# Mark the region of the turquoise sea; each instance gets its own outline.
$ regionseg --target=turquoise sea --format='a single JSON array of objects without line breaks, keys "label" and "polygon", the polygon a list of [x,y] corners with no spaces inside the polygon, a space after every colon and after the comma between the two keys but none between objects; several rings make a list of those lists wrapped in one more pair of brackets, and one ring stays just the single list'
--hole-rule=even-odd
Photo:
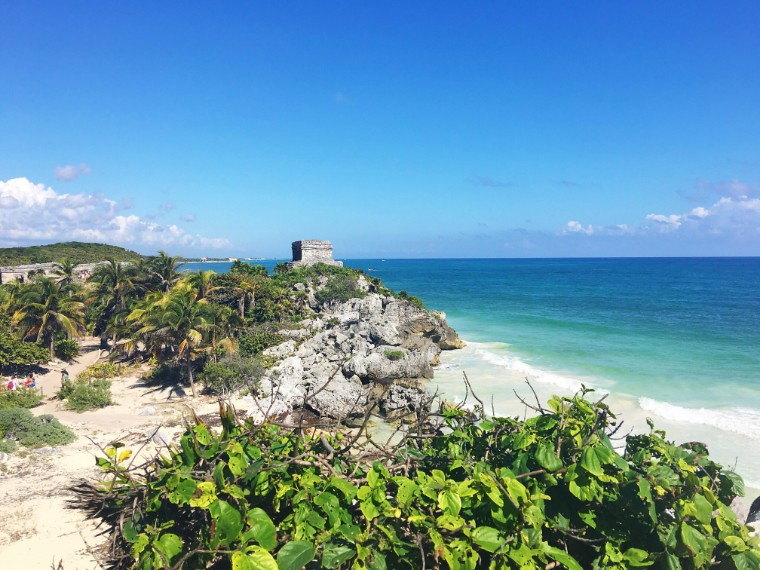
[{"label": "turquoise sea", "polygon": [[[699,440],[708,444],[712,457],[739,472],[751,488],[760,490],[760,258],[598,258],[590,259],[500,259],[346,260],[345,264],[382,279],[387,286],[421,297],[429,308],[441,310],[468,345],[464,350],[445,352],[433,384],[451,400],[464,397],[462,375],[464,371],[482,398],[499,414],[522,415],[526,411],[514,394],[531,395],[524,379],[528,378],[542,400],[555,393],[570,394],[585,384],[604,396],[628,430],[645,431],[648,416],[676,442]],[[225,272],[230,264],[189,264],[187,269],[201,267]],[[262,262],[270,268],[277,262]]]}]

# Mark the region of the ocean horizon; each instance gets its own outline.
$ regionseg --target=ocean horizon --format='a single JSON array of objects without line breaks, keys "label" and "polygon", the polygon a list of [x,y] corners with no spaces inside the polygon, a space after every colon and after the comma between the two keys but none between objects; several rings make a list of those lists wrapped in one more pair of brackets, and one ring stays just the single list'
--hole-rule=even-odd
[{"label": "ocean horizon", "polygon": [[[625,426],[620,433],[647,431],[648,417],[675,442],[701,441],[707,444],[712,458],[742,475],[748,487],[760,490],[760,317],[760,258],[752,257],[600,258],[347,259],[344,266],[361,269],[396,291],[404,290],[421,298],[428,308],[445,312],[449,323],[467,344],[465,349],[445,352],[430,387],[448,399],[464,398],[464,372],[480,397],[499,415],[523,415],[527,411],[517,396],[533,398],[531,388],[544,403],[552,394],[571,395],[583,386],[595,390],[588,397],[594,399],[603,397]],[[187,263],[185,269],[211,268],[218,272],[228,272],[230,263]],[[281,260],[251,261],[272,269]]]}]

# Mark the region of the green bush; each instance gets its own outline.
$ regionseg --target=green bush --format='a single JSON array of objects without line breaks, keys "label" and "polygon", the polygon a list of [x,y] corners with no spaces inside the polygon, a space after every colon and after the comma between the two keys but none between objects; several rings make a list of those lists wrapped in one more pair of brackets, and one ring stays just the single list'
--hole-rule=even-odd
[{"label": "green bush", "polygon": [[71,443],[76,439],[76,435],[68,428],[51,415],[34,416],[29,410],[21,408],[0,410],[0,438],[4,443],[4,448],[15,448],[15,443],[28,447],[56,446]]},{"label": "green bush", "polygon": [[422,299],[416,296],[410,294],[403,290],[400,290],[397,296],[399,298],[407,301],[414,306],[420,309],[425,309],[424,303],[423,303]]},{"label": "green bush", "polygon": [[14,408],[31,408],[40,404],[43,398],[37,389],[22,388],[15,390],[0,390],[0,410]]},{"label": "green bush", "polygon": [[266,349],[284,342],[287,339],[271,328],[264,325],[256,327],[253,327],[238,339],[238,350],[242,356],[256,356],[262,353]]},{"label": "green bush", "polygon": [[88,379],[102,379],[111,378],[119,376],[123,373],[123,369],[121,365],[110,362],[104,362],[91,365],[78,374],[77,379],[87,380]]},{"label": "green bush", "polygon": [[67,380],[62,388],[56,393],[56,398],[66,401],[66,408],[79,412],[101,408],[114,404],[110,390],[111,382],[102,378],[89,381],[80,377],[74,382]]},{"label": "green bush", "polygon": [[347,275],[336,275],[329,278],[326,284],[315,292],[315,298],[322,306],[334,302],[344,302],[354,298],[362,298],[367,294],[359,288],[356,277]]},{"label": "green bush", "polygon": [[221,358],[218,362],[208,362],[199,376],[203,383],[206,391],[213,394],[228,394],[245,388],[250,392],[255,390],[258,386],[259,382],[265,371],[264,366],[255,358],[235,356]]},{"label": "green bush", "polygon": [[66,339],[55,342],[55,356],[62,360],[70,361],[79,355],[79,345],[75,340]]},{"label": "green bush", "polygon": [[619,569],[642,567],[685,569],[717,567],[739,569],[760,567],[760,539],[754,538],[727,505],[744,489],[741,477],[711,461],[704,445],[695,442],[678,446],[667,441],[662,430],[626,437],[622,456],[613,448],[616,418],[603,402],[586,401],[583,393],[571,398],[551,398],[548,409],[529,419],[493,418],[442,404],[438,413],[422,416],[393,447],[323,429],[287,429],[274,423],[237,425],[233,409],[221,406],[221,435],[200,423],[189,428],[169,456],[158,458],[142,471],[124,467],[129,453],[112,448],[99,462],[107,482],[79,486],[80,505],[111,529],[111,554],[120,565],[148,569],[183,565],[188,568],[403,568],[498,569],[518,568]]},{"label": "green bush", "polygon": [[384,354],[386,358],[392,361],[397,361],[403,359],[405,355],[405,352],[401,350],[385,350]]}]

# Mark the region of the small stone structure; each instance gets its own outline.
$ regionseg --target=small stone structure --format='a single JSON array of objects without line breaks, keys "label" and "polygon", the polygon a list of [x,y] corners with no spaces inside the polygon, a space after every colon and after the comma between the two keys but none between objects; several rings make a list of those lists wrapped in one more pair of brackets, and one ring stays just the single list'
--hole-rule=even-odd
[{"label": "small stone structure", "polygon": [[309,266],[318,263],[335,266],[342,267],[343,262],[333,260],[333,247],[330,241],[322,240],[300,240],[292,243],[292,262],[288,263],[289,268]]},{"label": "small stone structure", "polygon": [[[41,273],[46,276],[52,276],[55,264],[51,263],[43,263],[13,266],[0,266],[0,283],[8,283],[12,281],[17,280],[24,282],[30,278],[30,274]],[[75,278],[78,274],[85,273],[89,276],[97,264],[90,263],[88,264],[79,264],[74,267],[74,274]]]}]

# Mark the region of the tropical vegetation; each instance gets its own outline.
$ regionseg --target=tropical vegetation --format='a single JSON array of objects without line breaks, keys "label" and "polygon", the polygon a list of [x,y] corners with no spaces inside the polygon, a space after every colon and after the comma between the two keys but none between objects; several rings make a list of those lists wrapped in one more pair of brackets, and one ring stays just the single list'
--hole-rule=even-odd
[{"label": "tropical vegetation", "polygon": [[96,263],[108,258],[114,258],[120,261],[137,263],[143,256],[133,251],[112,245],[77,242],[64,242],[49,245],[20,247],[0,248],[0,266],[13,266],[30,264],[59,262],[64,259],[68,259],[71,263],[76,264]]},{"label": "tropical vegetation", "polygon": [[[266,363],[260,359],[262,351],[284,340],[278,331],[314,314],[321,306],[366,294],[358,284],[359,272],[349,269],[320,265],[288,271],[283,264],[270,276],[263,266],[236,261],[227,275],[209,271],[183,272],[181,259],[161,251],[157,255],[126,262],[117,257],[108,257],[95,266],[89,279],[83,280],[74,274],[73,256],[56,261],[50,275],[35,274],[24,283],[16,281],[0,285],[0,366],[19,367],[41,364],[53,357],[69,360],[78,354],[74,340],[86,333],[100,337],[101,348],[109,350],[114,359],[151,360],[162,366],[161,372],[174,374],[173,382],[186,382],[194,396],[197,392],[196,378],[202,374],[204,388],[215,393],[231,389],[230,377],[244,369],[258,370]],[[305,286],[313,286],[318,306],[311,306]],[[371,287],[380,288],[379,282],[367,279]],[[242,383],[250,387],[251,379]]]},{"label": "tropical vegetation", "polygon": [[742,570],[760,567],[760,544],[728,506],[744,490],[740,477],[712,461],[706,448],[698,442],[675,446],[654,426],[648,434],[620,436],[614,413],[587,390],[571,398],[553,398],[546,409],[537,401],[534,417],[526,420],[485,416],[481,404],[472,410],[441,404],[428,406],[411,425],[402,426],[395,445],[377,443],[366,430],[348,431],[331,428],[238,423],[232,409],[221,405],[221,434],[201,422],[189,427],[176,447],[138,470],[130,465],[131,451],[116,443],[99,460],[104,482],[77,485],[78,504],[106,526],[111,538],[111,568],[215,568],[289,570],[308,568],[414,569],[421,568],[480,569],[539,568],[594,569],[661,568],[665,569],[728,568]]},{"label": "tropical vegetation", "polygon": [[0,409],[0,451],[5,452],[15,451],[19,445],[31,448],[63,445],[73,442],[77,436],[67,427],[63,425],[54,417],[48,414],[37,416],[33,415],[29,410],[23,407],[14,407],[12,408]]},{"label": "tropical vegetation", "polygon": [[[112,537],[111,562],[114,568],[222,568],[245,569],[355,568],[656,568],[759,568],[760,549],[727,505],[744,490],[740,477],[710,460],[707,449],[698,442],[677,446],[652,426],[649,434],[620,436],[615,415],[604,403],[585,391],[571,398],[553,398],[546,408],[536,401],[531,419],[487,417],[481,401],[471,410],[437,401],[418,407],[416,421],[400,425],[393,438],[375,442],[368,417],[357,427],[239,423],[231,409],[221,406],[221,434],[200,421],[189,427],[177,446],[137,469],[120,443],[105,449],[99,463],[106,475],[103,482],[78,486],[80,504],[106,525]],[[58,260],[52,274],[0,285],[0,367],[12,369],[36,366],[71,348],[67,341],[86,333],[97,335],[114,360],[65,385],[60,395],[73,410],[110,404],[109,380],[123,363],[150,362],[149,382],[186,383],[196,395],[197,379],[210,394],[255,389],[270,360],[262,353],[283,340],[281,331],[337,302],[373,291],[391,293],[382,284],[351,269],[320,265],[290,270],[281,264],[270,276],[264,268],[237,262],[228,274],[182,271],[180,258],[163,253],[126,263],[111,256],[84,282],[71,273],[71,258]],[[64,428],[45,415],[35,420],[26,408],[15,406],[0,411],[0,448],[71,440]],[[421,307],[422,301],[402,292],[398,295]],[[388,358],[403,358],[401,351],[389,351]]]}]

